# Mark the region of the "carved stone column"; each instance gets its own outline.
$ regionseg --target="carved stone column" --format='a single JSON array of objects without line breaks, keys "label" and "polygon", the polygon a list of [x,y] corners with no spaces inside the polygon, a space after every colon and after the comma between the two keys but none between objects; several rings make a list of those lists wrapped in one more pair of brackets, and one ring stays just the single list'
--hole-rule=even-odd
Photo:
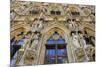
[{"label": "carved stone column", "polygon": [[19,49],[18,53],[17,51],[17,56],[15,65],[19,65],[19,63],[24,53],[24,49]]}]

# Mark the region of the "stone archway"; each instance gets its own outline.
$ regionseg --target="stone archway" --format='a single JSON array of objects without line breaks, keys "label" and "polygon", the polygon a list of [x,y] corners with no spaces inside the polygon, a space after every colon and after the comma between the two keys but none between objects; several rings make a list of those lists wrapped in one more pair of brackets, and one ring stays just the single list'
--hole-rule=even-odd
[{"label": "stone archway", "polygon": [[70,46],[71,46],[68,40],[70,39],[68,39],[69,37],[69,31],[70,30],[66,31],[67,29],[63,27],[63,29],[61,26],[61,28],[58,26],[59,27],[53,26],[51,28],[47,28],[45,31],[45,33],[43,33],[43,37],[40,43],[39,50],[38,49],[38,54],[37,59],[38,57],[36,64],[44,64],[45,50],[45,45],[48,38],[50,38],[51,35],[56,31],[64,38],[66,43],[67,43],[66,47],[66,51],[68,55],[68,60],[71,60],[67,62],[71,62],[72,58],[72,54]]}]

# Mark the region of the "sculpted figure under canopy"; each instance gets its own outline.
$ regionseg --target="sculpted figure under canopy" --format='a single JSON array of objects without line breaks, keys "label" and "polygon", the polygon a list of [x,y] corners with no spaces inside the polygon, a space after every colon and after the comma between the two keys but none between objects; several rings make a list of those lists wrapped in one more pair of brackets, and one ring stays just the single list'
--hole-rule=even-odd
[{"label": "sculpted figure under canopy", "polygon": [[31,47],[37,49],[39,42],[39,34],[38,33],[34,35],[32,45]]},{"label": "sculpted figure under canopy", "polygon": [[76,50],[78,48],[80,48],[80,45],[78,41],[78,36],[74,33],[72,33],[72,42],[75,49]]},{"label": "sculpted figure under canopy", "polygon": [[79,40],[82,47],[86,48],[86,42],[84,38],[83,39],[83,34],[81,33],[79,33]]},{"label": "sculpted figure under canopy", "polygon": [[72,23],[74,31],[78,31],[79,26],[78,25],[75,19],[72,19],[71,23]]},{"label": "sculpted figure under canopy", "polygon": [[43,28],[43,21],[36,21],[38,22],[35,26],[35,31],[40,32],[41,32],[41,31]]},{"label": "sculpted figure under canopy", "polygon": [[73,31],[74,27],[73,29],[73,25],[70,18],[69,20],[68,18],[67,23],[68,21],[68,27],[70,31]]}]

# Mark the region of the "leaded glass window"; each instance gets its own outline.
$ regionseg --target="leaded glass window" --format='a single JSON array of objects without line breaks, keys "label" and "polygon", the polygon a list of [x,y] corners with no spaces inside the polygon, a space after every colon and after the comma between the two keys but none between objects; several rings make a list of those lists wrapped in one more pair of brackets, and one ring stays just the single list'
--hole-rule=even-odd
[{"label": "leaded glass window", "polygon": [[[52,64],[63,63],[68,62],[67,54],[66,47],[67,44],[66,44],[64,39],[63,39],[57,32],[53,34],[47,41],[45,55],[45,64]],[[53,38],[56,36],[58,38]]]}]

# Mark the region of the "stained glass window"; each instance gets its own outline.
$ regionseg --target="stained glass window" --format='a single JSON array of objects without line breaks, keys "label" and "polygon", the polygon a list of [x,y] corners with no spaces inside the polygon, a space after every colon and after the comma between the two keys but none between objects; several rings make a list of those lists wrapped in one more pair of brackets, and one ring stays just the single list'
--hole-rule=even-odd
[{"label": "stained glass window", "polygon": [[[54,43],[59,44],[65,44],[65,40],[57,33],[54,33],[53,36],[49,37],[51,38],[47,40],[47,44],[56,44]],[[55,37],[56,39],[53,38]],[[58,38],[56,38],[56,37],[57,37]]]},{"label": "stained glass window", "polygon": [[[65,63],[67,61],[67,57],[66,44],[64,39],[56,32],[57,33],[55,33],[47,40],[46,49],[45,60],[45,64],[50,64],[61,63]],[[54,38],[56,34],[57,38]],[[59,37],[58,38],[58,36],[59,36]]]}]

